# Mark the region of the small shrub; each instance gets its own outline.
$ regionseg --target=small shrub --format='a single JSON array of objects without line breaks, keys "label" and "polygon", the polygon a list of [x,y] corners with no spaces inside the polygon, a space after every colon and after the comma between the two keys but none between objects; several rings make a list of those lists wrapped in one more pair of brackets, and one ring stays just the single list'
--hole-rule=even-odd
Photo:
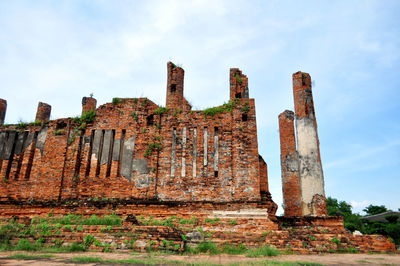
[{"label": "small shrub", "polygon": [[136,121],[138,120],[138,116],[137,116],[136,112],[133,111],[131,114],[131,117],[134,118],[135,122]]},{"label": "small shrub", "polygon": [[97,247],[102,247],[103,245],[100,240],[96,239],[94,241],[94,245]]},{"label": "small shrub", "polygon": [[94,121],[96,114],[97,113],[93,110],[90,110],[90,111],[83,113],[81,117],[80,118],[80,122],[83,123],[87,123],[85,124],[92,123]]},{"label": "small shrub", "polygon": [[21,250],[29,251],[33,251],[37,250],[37,246],[33,243],[26,239],[20,239],[16,247],[16,249]]},{"label": "small shrub", "polygon": [[357,249],[353,247],[349,247],[347,251],[349,253],[358,253],[358,250]]},{"label": "small shrub", "polygon": [[58,129],[54,131],[54,135],[57,136],[62,135],[64,131],[65,130],[59,129]]},{"label": "small shrub", "polygon": [[90,235],[86,235],[84,238],[84,244],[83,242],[85,249],[87,249],[92,245],[95,240],[94,236],[89,234]]},{"label": "small shrub", "polygon": [[212,116],[212,117],[219,113],[229,112],[232,113],[234,107],[236,107],[236,103],[230,101],[227,103],[225,103],[221,106],[214,107],[208,108],[202,111],[202,112],[205,117],[208,116]]},{"label": "small shrub", "polygon": [[169,108],[160,106],[160,107],[155,110],[154,113],[154,114],[159,115],[166,113],[170,112],[169,111]]},{"label": "small shrub", "polygon": [[237,81],[239,85],[241,85],[243,81],[241,77],[237,74],[236,73],[235,79],[236,77],[236,81]]},{"label": "small shrub", "polygon": [[339,245],[341,244],[340,240],[335,237],[334,236],[331,240],[331,242],[336,244]]},{"label": "small shrub", "polygon": [[221,220],[219,218],[211,219],[206,218],[204,221],[206,223],[215,224],[219,224],[219,220]]},{"label": "small shrub", "polygon": [[82,244],[80,244],[76,242],[73,243],[69,246],[66,247],[66,250],[70,252],[79,252],[86,251],[86,249],[84,245]]},{"label": "small shrub", "polygon": [[101,232],[109,232],[112,228],[112,226],[109,226],[101,228]]},{"label": "small shrub", "polygon": [[237,223],[237,221],[235,220],[230,220],[229,223],[231,225],[236,225]]},{"label": "small shrub", "polygon": [[181,219],[177,222],[180,224],[196,224],[197,222],[197,218],[198,217],[194,216],[189,219]]},{"label": "small shrub", "polygon": [[218,253],[218,249],[216,245],[211,241],[204,241],[200,243],[197,248],[199,252],[204,253],[216,254]]},{"label": "small shrub", "polygon": [[241,107],[241,111],[244,113],[248,113],[250,109],[249,106],[248,102],[244,102],[243,106]]},{"label": "small shrub", "polygon": [[120,103],[120,99],[118,98],[113,98],[112,100],[112,104],[115,105],[119,104]]}]

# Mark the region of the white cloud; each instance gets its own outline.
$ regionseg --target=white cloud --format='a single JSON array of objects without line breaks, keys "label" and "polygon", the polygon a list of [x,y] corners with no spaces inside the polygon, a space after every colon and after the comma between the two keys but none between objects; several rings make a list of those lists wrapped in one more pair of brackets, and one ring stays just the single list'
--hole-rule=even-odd
[{"label": "white cloud", "polygon": [[369,200],[365,200],[359,201],[352,200],[350,203],[353,209],[352,208],[353,213],[361,213],[363,209],[371,204],[372,204]]}]

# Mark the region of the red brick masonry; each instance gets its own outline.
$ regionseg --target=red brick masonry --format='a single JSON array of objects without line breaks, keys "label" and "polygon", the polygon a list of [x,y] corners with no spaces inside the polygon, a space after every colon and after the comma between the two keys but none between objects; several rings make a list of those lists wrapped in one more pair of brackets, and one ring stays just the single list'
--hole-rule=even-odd
[{"label": "red brick masonry", "polygon": [[[344,236],[362,251],[392,250],[393,246],[383,237],[367,237],[355,238],[344,231],[342,221],[336,218],[302,217],[299,175],[291,160],[297,161],[296,143],[294,138],[293,113],[287,112],[280,115],[282,175],[286,216],[293,216],[290,227],[296,228],[296,234],[284,227],[289,221],[275,218],[277,207],[269,194],[267,165],[258,152],[256,117],[254,99],[249,98],[248,78],[237,68],[230,69],[230,103],[204,111],[193,111],[183,93],[184,70],[170,62],[167,65],[168,73],[166,109],[158,106],[146,98],[114,98],[112,102],[96,107],[96,100],[85,96],[82,101],[82,113],[95,110],[96,115],[93,121],[84,121],[78,118],[63,118],[49,121],[51,108],[49,104],[39,103],[36,120],[44,123],[32,123],[28,125],[0,125],[0,218],[46,216],[52,208],[56,216],[72,212],[85,215],[94,214],[101,215],[115,211],[118,215],[152,216],[162,220],[176,215],[188,219],[194,216],[201,219],[192,227],[201,226],[212,233],[212,240],[218,243],[244,243],[248,246],[256,246],[270,243],[280,248],[295,247],[301,252],[318,250],[321,243],[328,243],[331,235],[313,233],[319,242],[304,243],[305,232],[299,224],[312,221],[314,227],[330,227],[335,237]],[[157,243],[169,237],[179,245],[185,244],[175,237],[180,233],[160,227],[155,229],[142,229],[150,235],[161,235]],[[207,219],[221,219],[217,225],[208,223]],[[7,105],[3,105],[0,114],[5,114]],[[324,203],[325,197],[314,200]],[[322,204],[316,207],[322,210],[326,207]],[[129,227],[114,230],[133,230]]]}]

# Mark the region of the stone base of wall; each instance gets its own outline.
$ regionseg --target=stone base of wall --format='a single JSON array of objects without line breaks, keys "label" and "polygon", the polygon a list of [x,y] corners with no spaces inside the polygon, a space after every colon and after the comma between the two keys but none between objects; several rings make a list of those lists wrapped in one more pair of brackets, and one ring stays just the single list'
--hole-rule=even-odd
[{"label": "stone base of wall", "polygon": [[358,252],[362,253],[375,252],[395,252],[395,245],[389,241],[386,237],[379,235],[367,235],[355,236],[344,229],[342,217],[277,217],[279,225],[279,230],[273,232],[267,242],[272,245],[278,246],[302,253],[341,252]]},{"label": "stone base of wall", "polygon": [[[68,214],[78,214],[84,217],[109,215],[113,212],[124,220],[122,226],[91,225],[59,227],[40,237],[44,238],[44,244],[53,245],[55,240],[58,244],[68,245],[75,243],[82,243],[86,235],[93,235],[99,244],[90,246],[91,250],[130,249],[141,251],[149,249],[183,251],[186,245],[194,246],[203,241],[212,241],[220,246],[227,244],[236,245],[242,244],[249,248],[270,245],[282,250],[288,250],[302,254],[332,252],[395,252],[395,245],[385,237],[378,235],[353,236],[344,229],[342,217],[268,217],[268,210],[260,203],[230,203],[222,204],[202,203],[180,204],[135,204],[117,205],[105,204],[67,206],[55,205],[22,205],[0,204],[0,224],[6,224],[13,218],[18,222],[29,226],[34,218],[41,217],[49,220],[58,218]],[[18,243],[19,239],[24,235],[12,239],[12,243]]]}]

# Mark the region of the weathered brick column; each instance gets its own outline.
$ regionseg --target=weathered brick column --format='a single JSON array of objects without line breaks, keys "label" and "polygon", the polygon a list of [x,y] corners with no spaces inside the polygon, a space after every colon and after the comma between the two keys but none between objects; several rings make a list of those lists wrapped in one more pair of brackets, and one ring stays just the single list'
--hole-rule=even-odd
[{"label": "weathered brick column", "polygon": [[82,114],[83,114],[92,110],[94,110],[96,109],[97,101],[95,98],[91,97],[83,97],[82,100]]},{"label": "weathered brick column", "polygon": [[259,156],[259,160],[260,178],[260,189],[261,193],[265,193],[269,192],[268,181],[268,168],[267,164],[264,160],[260,154]]},{"label": "weathered brick column", "polygon": [[231,68],[230,71],[230,99],[233,100],[236,98],[244,98],[248,99],[249,97],[248,80],[247,76],[243,74],[241,70],[237,68]]},{"label": "weathered brick column", "polygon": [[294,128],[294,112],[287,110],[279,115],[279,129],[280,137],[281,159],[281,165],[282,187],[283,194],[284,214],[286,216],[302,216],[301,199],[301,194],[299,172],[299,166],[298,155],[296,149],[296,144]]},{"label": "weathered brick column", "polygon": [[168,75],[167,80],[167,84],[166,107],[168,108],[175,109],[179,109],[185,111],[191,111],[191,106],[184,97],[184,92],[183,94],[184,86],[184,70],[180,67],[177,66],[171,62],[167,62],[167,67]]},{"label": "weathered brick column", "polygon": [[5,117],[7,106],[7,101],[3,99],[0,99],[0,125],[3,125],[4,123]]},{"label": "weathered brick column", "polygon": [[293,89],[295,106],[296,126],[299,161],[300,182],[302,198],[302,209],[303,215],[321,216],[327,214],[326,207],[326,202],[324,188],[324,180],[320,156],[318,135],[311,86],[311,76],[306,73],[298,72],[293,75]]},{"label": "weathered brick column", "polygon": [[38,105],[35,121],[44,122],[45,122],[49,121],[50,117],[51,110],[51,106],[49,104],[41,102],[39,102]]}]

